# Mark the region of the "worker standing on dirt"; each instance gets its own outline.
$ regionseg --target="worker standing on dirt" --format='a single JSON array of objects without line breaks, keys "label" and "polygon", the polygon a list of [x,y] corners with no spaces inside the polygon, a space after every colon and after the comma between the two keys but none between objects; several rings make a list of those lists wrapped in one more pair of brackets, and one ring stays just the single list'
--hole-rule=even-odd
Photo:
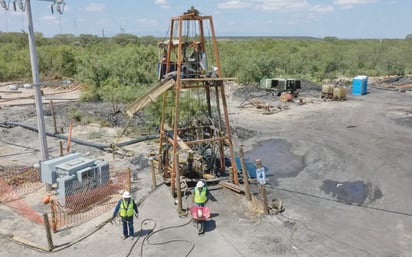
[{"label": "worker standing on dirt", "polygon": [[203,181],[198,181],[195,188],[193,189],[192,196],[192,200],[194,205],[197,206],[204,206],[207,201],[209,197],[209,193],[208,190]]},{"label": "worker standing on dirt", "polygon": [[131,197],[130,192],[126,191],[122,194],[122,199],[118,201],[118,202],[114,210],[113,217],[114,218],[118,215],[118,211],[121,218],[123,227],[123,234],[122,238],[125,239],[130,236],[132,240],[134,239],[134,235],[133,216],[137,216],[135,217],[138,218],[138,213],[137,204],[136,204],[134,199]]}]

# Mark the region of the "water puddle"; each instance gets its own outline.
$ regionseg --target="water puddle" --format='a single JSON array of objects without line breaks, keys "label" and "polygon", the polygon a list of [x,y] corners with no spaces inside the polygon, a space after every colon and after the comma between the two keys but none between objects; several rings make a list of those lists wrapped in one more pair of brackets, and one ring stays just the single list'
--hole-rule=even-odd
[{"label": "water puddle", "polygon": [[325,180],[321,186],[321,190],[328,194],[330,194],[338,200],[350,204],[362,205],[366,203],[370,203],[383,196],[382,191],[377,187],[372,186],[370,183],[365,183],[362,181],[345,182],[341,182],[329,180]]},{"label": "water puddle", "polygon": [[[275,185],[277,178],[288,177],[294,177],[298,175],[300,171],[304,168],[303,163],[303,158],[291,152],[290,149],[291,145],[285,140],[279,139],[270,139],[272,140],[263,141],[254,146],[252,150],[245,152],[245,161],[250,177],[256,177],[256,167],[255,163],[256,159],[260,159],[266,171],[266,176],[270,185]],[[239,169],[241,168],[239,159],[237,158],[236,162]]]}]

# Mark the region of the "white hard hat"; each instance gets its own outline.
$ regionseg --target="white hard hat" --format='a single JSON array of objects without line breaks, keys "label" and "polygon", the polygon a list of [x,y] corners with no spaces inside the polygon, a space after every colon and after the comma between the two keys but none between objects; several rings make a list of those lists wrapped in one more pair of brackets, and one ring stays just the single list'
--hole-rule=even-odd
[{"label": "white hard hat", "polygon": [[196,185],[197,188],[200,188],[204,186],[204,182],[202,181],[198,181]]},{"label": "white hard hat", "polygon": [[130,192],[126,191],[125,191],[122,196],[124,198],[130,198],[131,197]]}]

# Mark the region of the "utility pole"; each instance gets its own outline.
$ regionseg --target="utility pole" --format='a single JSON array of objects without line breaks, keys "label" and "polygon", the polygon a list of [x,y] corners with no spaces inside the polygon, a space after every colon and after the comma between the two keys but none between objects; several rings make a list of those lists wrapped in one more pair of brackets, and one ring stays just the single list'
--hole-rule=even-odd
[{"label": "utility pole", "polygon": [[26,0],[26,12],[28,24],[28,35],[30,55],[31,63],[33,84],[35,92],[35,101],[37,114],[38,132],[41,156],[41,160],[43,161],[48,159],[48,150],[45,130],[45,126],[43,108],[39,74],[36,47],[34,35],[34,31],[33,24],[31,8],[31,0]]},{"label": "utility pole", "polygon": [[[40,79],[38,65],[37,54],[34,33],[33,22],[31,8],[31,0],[13,0],[14,11],[16,11],[18,7],[21,11],[25,11],[26,13],[28,25],[28,36],[30,56],[32,72],[32,76],[33,84],[35,92],[35,103],[37,115],[38,131],[39,143],[39,147],[41,155],[41,161],[49,160],[45,128],[44,116],[42,99]],[[59,14],[62,14],[65,6],[64,0],[57,2],[53,0],[44,0],[49,2],[53,2],[51,6],[53,14],[54,7],[57,3],[56,9]],[[6,2],[6,0],[0,0],[0,4],[6,11],[9,9],[10,1]],[[49,191],[52,189],[52,185],[46,184],[46,190]]]}]

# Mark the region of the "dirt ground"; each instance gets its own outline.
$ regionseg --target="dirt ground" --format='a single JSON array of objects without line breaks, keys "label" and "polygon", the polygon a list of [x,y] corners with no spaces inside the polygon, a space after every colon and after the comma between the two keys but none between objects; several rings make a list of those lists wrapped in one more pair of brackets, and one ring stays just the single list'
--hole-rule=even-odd
[{"label": "dirt ground", "polygon": [[[319,86],[305,82],[298,98],[292,102],[282,103],[278,97],[269,95],[260,90],[247,90],[235,84],[228,84],[226,90],[235,149],[244,144],[245,154],[249,164],[260,158],[267,171],[267,183],[268,199],[281,199],[286,211],[277,215],[262,215],[256,212],[253,205],[246,201],[244,196],[225,189],[211,191],[216,200],[207,203],[212,212],[211,219],[207,222],[205,236],[198,236],[188,217],[179,217],[168,187],[161,185],[154,191],[150,191],[151,182],[149,168],[144,165],[138,171],[134,195],[140,203],[140,217],[135,221],[137,237],[134,241],[120,239],[121,229],[118,223],[104,223],[111,217],[111,211],[82,225],[53,234],[54,242],[58,247],[50,253],[39,251],[10,240],[11,235],[21,237],[46,246],[44,227],[35,225],[18,215],[11,209],[0,203],[0,242],[1,256],[148,256],[357,256],[412,256],[412,204],[410,200],[412,179],[412,91],[403,90],[405,85],[411,82],[409,78],[371,79],[369,83],[368,94],[361,96],[351,95],[349,87],[346,101],[321,100]],[[37,133],[18,127],[8,128],[0,126],[0,166],[21,165],[34,165],[39,158]],[[139,143],[126,148],[129,157],[114,156],[89,147],[73,144],[71,149],[94,157],[108,160],[112,168],[119,169],[130,166],[137,156],[146,156],[158,146],[154,143]],[[11,101],[1,102],[0,123],[11,121],[36,126],[36,112],[33,104],[25,106],[13,106]],[[112,143],[122,127],[108,128],[94,124],[75,128],[72,136],[102,143]],[[107,115],[113,110],[110,105],[94,105],[75,102],[56,103],[57,112],[63,113],[73,106],[85,109],[93,114],[104,113],[120,124],[115,115]],[[259,109],[247,104],[251,97],[271,106],[270,111]],[[50,156],[57,156],[59,152],[58,139],[48,138]],[[51,115],[46,115],[46,126],[48,131],[53,129]],[[57,94],[66,100],[74,96],[70,91],[69,96],[53,93],[53,100],[57,102]],[[68,128],[67,118],[57,120],[58,126]],[[183,208],[190,207],[189,198],[184,197]],[[3,100],[10,96],[1,94]],[[48,102],[47,91],[44,102]],[[45,113],[50,113],[45,105]]]}]

